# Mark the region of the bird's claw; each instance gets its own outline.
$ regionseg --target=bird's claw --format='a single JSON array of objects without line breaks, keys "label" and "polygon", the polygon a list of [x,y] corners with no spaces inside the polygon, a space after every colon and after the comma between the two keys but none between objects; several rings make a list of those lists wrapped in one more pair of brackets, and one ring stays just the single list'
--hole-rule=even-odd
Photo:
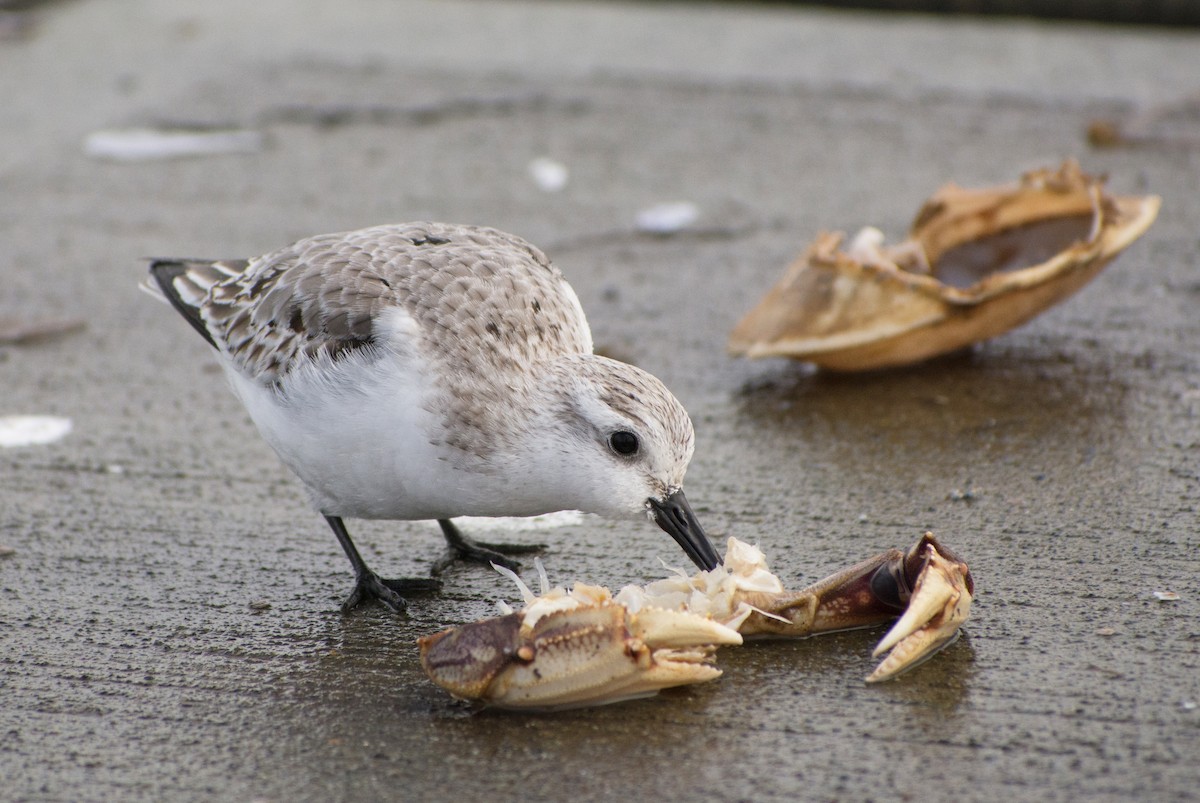
[{"label": "bird's claw", "polygon": [[369,570],[358,575],[355,586],[342,604],[341,611],[347,613],[365,602],[377,600],[395,613],[404,613],[408,604],[403,594],[435,593],[443,587],[441,581],[433,578],[382,578]]},{"label": "bird's claw", "polygon": [[460,562],[466,562],[501,566],[515,572],[521,571],[521,563],[505,553],[537,552],[537,547],[528,547],[521,549],[499,549],[503,547],[521,546],[505,544],[485,544],[481,542],[471,542],[470,547],[461,547],[457,545],[448,545],[445,553],[431,565],[430,573],[435,577],[439,576],[454,564]]},{"label": "bird's claw", "polygon": [[546,550],[546,545],[539,544],[488,543],[472,539],[463,534],[450,521],[440,521],[447,546],[446,553],[431,566],[431,574],[436,577],[455,563],[461,561],[477,563],[484,565],[498,565],[515,572],[521,571],[521,564],[510,555],[533,554]]}]

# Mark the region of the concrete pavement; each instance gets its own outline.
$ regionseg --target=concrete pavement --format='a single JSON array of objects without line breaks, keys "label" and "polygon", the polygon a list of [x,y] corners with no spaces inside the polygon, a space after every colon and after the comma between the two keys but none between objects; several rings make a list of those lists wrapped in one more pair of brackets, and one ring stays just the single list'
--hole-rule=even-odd
[{"label": "concrete pavement", "polygon": [[[83,318],[84,332],[0,350],[0,412],[69,416],[75,430],[55,445],[0,449],[0,630],[0,798],[16,800],[733,799],[1195,799],[1200,749],[1200,357],[1197,110],[1200,40],[1194,32],[713,5],[359,0],[345,4],[80,2],[41,6],[27,38],[0,41],[0,319]],[[490,614],[508,585],[485,571],[456,570],[442,596],[416,600],[407,619],[369,608],[344,618],[336,608],[351,579],[334,540],[228,392],[205,344],[173,314],[136,292],[145,256],[251,256],[312,233],[422,217],[498,225],[542,245],[576,286],[600,346],[659,375],[693,412],[699,440],[687,492],[709,530],[759,542],[780,575],[799,584],[932,529],[970,560],[980,591],[966,639],[900,683],[864,687],[874,632],[725,651],[721,681],[631,705],[538,717],[470,713],[427,683],[416,664],[416,636]],[[919,368],[862,377],[829,377],[787,362],[738,362],[723,356],[724,336],[817,230],[874,224],[899,236],[923,199],[945,181],[990,185],[1074,155],[1119,191],[1160,193],[1165,205],[1152,231],[1075,299],[972,353]],[[681,555],[657,529],[586,520],[505,537],[545,541],[552,576],[615,585],[652,578]],[[255,153],[124,163],[86,157],[82,144],[94,130],[158,124],[229,126],[262,132],[266,143]],[[379,570],[420,573],[441,547],[435,526],[360,522],[353,532]],[[701,210],[693,231],[666,238],[638,235],[633,220],[648,205],[683,199]],[[1083,135],[1094,118],[1127,120],[1138,146],[1094,151]],[[527,170],[537,156],[566,164],[571,178],[562,193],[540,191]]]}]

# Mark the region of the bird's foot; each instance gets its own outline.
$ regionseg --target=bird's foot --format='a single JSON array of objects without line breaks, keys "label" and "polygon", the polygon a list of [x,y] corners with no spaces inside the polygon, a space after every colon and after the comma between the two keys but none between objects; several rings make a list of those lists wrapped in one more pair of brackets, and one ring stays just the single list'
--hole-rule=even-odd
[{"label": "bird's foot", "polygon": [[441,581],[431,578],[402,578],[384,579],[368,569],[357,577],[355,587],[343,603],[341,610],[346,613],[368,601],[377,600],[396,613],[403,613],[408,605],[403,594],[417,594],[438,592],[442,586]]},{"label": "bird's foot", "polygon": [[447,543],[447,552],[432,565],[431,574],[437,577],[454,563],[460,561],[479,563],[487,566],[493,564],[507,568],[515,572],[520,572],[521,564],[511,556],[518,555],[539,553],[547,548],[545,544],[523,544],[483,542],[468,538],[451,525],[448,529],[444,524],[443,529]]}]

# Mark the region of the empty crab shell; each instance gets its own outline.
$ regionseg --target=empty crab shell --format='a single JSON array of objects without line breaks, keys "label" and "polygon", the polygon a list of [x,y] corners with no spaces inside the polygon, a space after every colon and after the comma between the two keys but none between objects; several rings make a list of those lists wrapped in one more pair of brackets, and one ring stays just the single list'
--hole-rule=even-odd
[{"label": "empty crab shell", "polygon": [[784,356],[805,360],[833,370],[852,371],[903,365],[959,349],[1016,327],[1081,288],[1115,256],[1145,232],[1156,217],[1161,201],[1157,196],[1113,196],[1103,192],[1103,180],[1085,174],[1070,159],[1057,170],[1031,171],[1017,184],[971,191],[947,184],[927,201],[914,221],[909,240],[886,248],[877,229],[864,229],[844,251],[842,234],[824,232],[788,270],[783,278],[735,328],[729,342],[730,352],[751,357]]}]

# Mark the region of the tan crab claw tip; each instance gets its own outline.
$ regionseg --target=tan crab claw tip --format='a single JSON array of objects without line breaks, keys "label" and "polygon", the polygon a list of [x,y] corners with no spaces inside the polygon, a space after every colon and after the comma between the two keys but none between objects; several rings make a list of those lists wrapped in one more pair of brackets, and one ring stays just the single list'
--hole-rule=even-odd
[{"label": "tan crab claw tip", "polygon": [[876,682],[892,678],[914,667],[946,647],[958,638],[960,625],[968,618],[972,598],[967,586],[967,569],[963,564],[948,560],[931,547],[928,547],[929,561],[919,577],[908,607],[903,615],[876,647],[873,654],[877,657],[890,650],[889,654],[867,678],[867,682]]},{"label": "tan crab claw tip", "polygon": [[922,644],[915,642],[902,642],[864,680],[868,683],[877,683],[894,679],[916,668],[958,640],[961,634],[957,629],[934,640],[929,640]]},{"label": "tan crab claw tip", "polygon": [[1076,292],[1151,226],[1162,202],[1157,196],[1113,196],[1104,191],[1102,179],[1087,175],[1070,159],[1059,168],[1029,172],[1016,184],[980,189],[963,189],[950,183],[933,195],[918,212],[906,241],[886,247],[878,230],[866,228],[845,245],[843,234],[822,233],[730,335],[729,351],[750,357],[787,356],[837,371],[857,371],[909,364],[966,347],[1014,328]]},{"label": "tan crab claw tip", "polygon": [[655,647],[682,648],[704,645],[722,646],[729,645],[741,645],[743,641],[742,635],[733,629],[706,617],[680,611],[653,607],[644,609],[633,615],[630,626],[631,631]]}]

